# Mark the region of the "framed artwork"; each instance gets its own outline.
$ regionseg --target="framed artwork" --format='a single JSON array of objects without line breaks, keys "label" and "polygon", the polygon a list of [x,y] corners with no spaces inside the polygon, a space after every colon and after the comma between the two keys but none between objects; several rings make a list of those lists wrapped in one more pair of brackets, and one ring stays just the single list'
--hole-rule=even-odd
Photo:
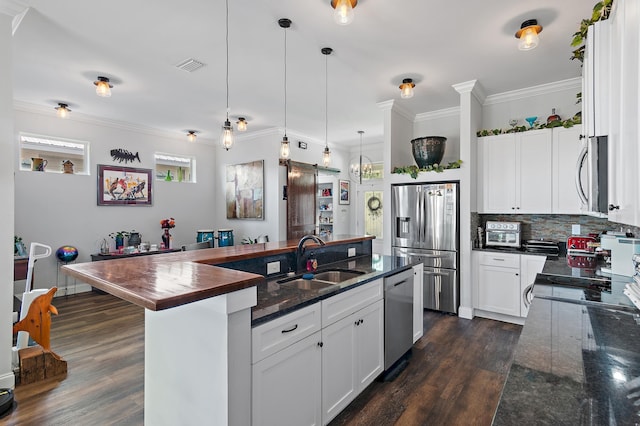
[{"label": "framed artwork", "polygon": [[98,205],[144,205],[148,206],[152,205],[152,170],[109,165],[98,165],[98,178],[97,201]]},{"label": "framed artwork", "polygon": [[342,205],[346,205],[350,204],[350,181],[346,180],[339,180],[339,204]]},{"label": "framed artwork", "polygon": [[264,219],[264,159],[252,162],[233,165],[228,165],[226,168],[226,216],[229,219]]}]

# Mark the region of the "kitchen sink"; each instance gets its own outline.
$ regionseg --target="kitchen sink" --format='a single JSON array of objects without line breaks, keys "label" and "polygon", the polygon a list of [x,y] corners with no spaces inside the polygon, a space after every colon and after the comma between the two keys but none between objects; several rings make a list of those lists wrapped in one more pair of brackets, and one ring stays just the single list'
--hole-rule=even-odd
[{"label": "kitchen sink", "polygon": [[314,279],[317,280],[328,281],[334,283],[339,283],[356,277],[365,273],[361,271],[347,270],[330,270],[328,271],[321,272],[314,274]]},{"label": "kitchen sink", "polygon": [[312,290],[317,291],[329,288],[329,287],[333,287],[336,285],[334,283],[326,281],[322,281],[313,279],[309,280],[307,279],[297,278],[290,280],[284,280],[279,282],[281,286],[293,286],[298,288],[302,290]]}]

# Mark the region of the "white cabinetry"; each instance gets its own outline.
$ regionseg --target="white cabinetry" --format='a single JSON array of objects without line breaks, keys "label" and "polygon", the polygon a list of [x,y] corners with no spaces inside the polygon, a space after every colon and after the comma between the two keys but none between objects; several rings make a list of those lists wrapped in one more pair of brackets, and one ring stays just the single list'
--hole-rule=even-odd
[{"label": "white cabinetry", "polygon": [[413,343],[414,343],[423,336],[424,322],[424,314],[423,303],[424,299],[423,294],[423,287],[424,267],[423,262],[414,266],[413,267],[414,280],[413,295]]},{"label": "white cabinetry", "polygon": [[[580,138],[580,126],[576,126],[569,128],[559,127],[553,129],[553,149],[552,192],[553,196],[552,209],[553,213],[560,214],[582,214],[582,204],[577,192],[576,181],[576,172],[577,164],[583,143]],[[582,178],[583,186],[587,184],[586,166],[582,171]]]},{"label": "white cabinetry", "polygon": [[[382,299],[382,280],[378,280],[360,288],[323,300],[323,321],[322,340],[323,344],[322,365],[322,400],[323,422],[327,423],[341,411],[384,370],[384,303]],[[377,300],[372,303],[366,301],[375,296]]]},{"label": "white cabinetry", "polygon": [[321,341],[320,302],[252,329],[253,353],[252,380],[252,425],[322,425],[321,396]]},{"label": "white cabinetry", "polygon": [[583,65],[583,113],[582,117],[584,131],[587,136],[600,136],[609,134],[609,117],[611,72],[610,51],[610,22],[606,20],[597,22],[588,28]]},{"label": "white cabinetry", "polygon": [[475,272],[474,287],[474,300],[475,314],[478,316],[522,324],[522,318],[527,316],[528,308],[523,302],[524,289],[535,280],[535,276],[542,271],[546,258],[545,256],[490,252],[486,251],[472,251],[472,267]]},{"label": "white cabinetry", "polygon": [[480,178],[478,182],[478,191],[480,195],[479,213],[509,213],[513,214],[536,213],[552,213],[552,134],[550,129],[543,129],[530,131],[479,138],[479,164]]}]

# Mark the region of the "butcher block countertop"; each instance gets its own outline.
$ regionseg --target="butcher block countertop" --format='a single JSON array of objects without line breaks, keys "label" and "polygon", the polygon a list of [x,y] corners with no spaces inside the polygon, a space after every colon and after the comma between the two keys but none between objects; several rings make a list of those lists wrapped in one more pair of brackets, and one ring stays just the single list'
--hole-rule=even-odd
[{"label": "butcher block countertop", "polygon": [[[62,271],[96,288],[137,305],[153,311],[162,310],[258,285],[266,279],[261,275],[214,266],[218,264],[291,252],[297,249],[298,240],[224,247],[154,255],[66,265],[62,266]],[[327,245],[358,242],[374,238],[365,236],[339,235],[325,241]],[[315,244],[309,240],[304,247],[309,247]]]}]

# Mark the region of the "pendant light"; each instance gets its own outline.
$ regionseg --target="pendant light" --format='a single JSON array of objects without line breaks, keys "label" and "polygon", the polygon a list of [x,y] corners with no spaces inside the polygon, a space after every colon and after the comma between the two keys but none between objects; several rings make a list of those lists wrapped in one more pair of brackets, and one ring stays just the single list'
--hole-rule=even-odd
[{"label": "pendant light", "polygon": [[325,147],[323,153],[323,163],[324,167],[329,167],[331,160],[331,153],[328,147],[328,57],[332,52],[332,48],[326,47],[321,49],[321,53],[325,55]]},{"label": "pendant light", "polygon": [[197,137],[197,131],[191,130],[189,130],[187,134],[187,138],[189,142],[195,142]]},{"label": "pendant light", "polygon": [[362,184],[363,176],[366,178],[370,178],[371,176],[373,167],[370,159],[362,154],[362,144],[364,131],[360,130],[357,132],[360,136],[360,152],[359,156],[357,160],[352,160],[351,162],[349,171],[352,178],[355,182]]},{"label": "pendant light", "polygon": [[523,51],[530,50],[534,49],[539,43],[539,39],[538,34],[542,31],[543,27],[539,25],[536,19],[532,19],[525,21],[521,24],[521,28],[516,32],[515,37],[519,39],[518,48]]},{"label": "pendant light", "polygon": [[331,5],[334,9],[334,19],[337,24],[342,25],[347,25],[351,23],[354,19],[354,13],[353,9],[357,4],[357,0],[331,0]]},{"label": "pendant light", "polygon": [[401,98],[406,99],[413,97],[415,84],[414,84],[412,79],[410,78],[405,78],[402,82],[399,87],[401,91]]},{"label": "pendant light", "polygon": [[281,142],[280,153],[280,159],[288,159],[290,155],[290,146],[288,138],[286,133],[287,125],[287,40],[286,36],[287,30],[290,26],[292,22],[291,19],[283,18],[278,21],[279,26],[285,30],[284,33],[284,134],[283,138]]},{"label": "pendant light", "polygon": [[93,82],[96,87],[96,94],[101,97],[111,97],[111,89],[114,86],[110,84],[109,78],[101,76],[98,76],[96,81]]},{"label": "pendant light", "polygon": [[237,128],[238,131],[242,132],[247,130],[247,126],[248,124],[245,117],[238,117],[238,121],[236,122]]},{"label": "pendant light", "polygon": [[226,9],[226,31],[225,35],[226,51],[226,119],[222,127],[220,141],[223,148],[228,151],[232,146],[234,142],[233,133],[233,129],[229,120],[229,5],[228,0],[225,1]]},{"label": "pendant light", "polygon": [[63,119],[68,117],[71,111],[68,107],[68,104],[62,103],[58,103],[58,107],[53,108],[57,111],[56,113],[59,118],[63,118]]}]

